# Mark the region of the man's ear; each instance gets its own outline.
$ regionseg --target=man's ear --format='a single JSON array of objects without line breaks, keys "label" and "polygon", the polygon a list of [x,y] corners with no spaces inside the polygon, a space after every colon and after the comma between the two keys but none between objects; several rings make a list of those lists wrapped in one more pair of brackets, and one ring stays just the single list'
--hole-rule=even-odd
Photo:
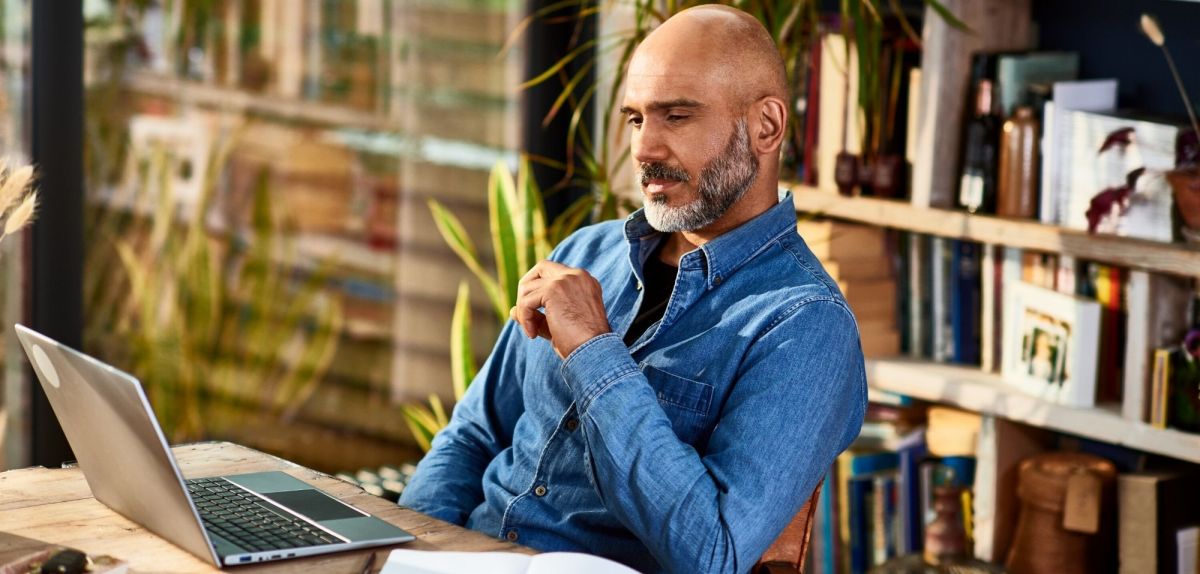
[{"label": "man's ear", "polygon": [[777,155],[784,139],[787,122],[787,105],[782,99],[772,96],[765,96],[754,103],[751,107],[751,130],[752,138],[751,145],[756,155]]}]

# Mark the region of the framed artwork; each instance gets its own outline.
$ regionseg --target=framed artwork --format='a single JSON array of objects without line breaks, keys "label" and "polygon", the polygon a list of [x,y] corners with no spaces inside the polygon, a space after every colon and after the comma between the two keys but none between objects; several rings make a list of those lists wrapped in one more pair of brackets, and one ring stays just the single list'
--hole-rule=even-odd
[{"label": "framed artwork", "polygon": [[1097,358],[1099,340],[1101,307],[1097,301],[1024,283],[1017,283],[1007,294],[1005,320],[1003,327],[1002,372],[1006,381],[1025,392],[1055,403],[1081,407],[1092,407],[1095,401]]}]

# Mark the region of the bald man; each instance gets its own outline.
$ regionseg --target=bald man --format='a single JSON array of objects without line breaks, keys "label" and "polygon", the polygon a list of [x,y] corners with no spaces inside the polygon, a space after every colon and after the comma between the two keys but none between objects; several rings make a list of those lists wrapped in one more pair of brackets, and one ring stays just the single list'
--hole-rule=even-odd
[{"label": "bald man", "polygon": [[835,458],[858,435],[866,406],[864,367],[855,320],[841,293],[797,233],[792,197],[778,193],[778,159],[788,115],[784,66],[766,30],[752,17],[731,8],[708,6],[682,11],[650,34],[638,48],[628,70],[623,111],[632,129],[632,153],[645,205],[626,220],[601,223],[577,231],[521,279],[517,304],[491,355],[414,476],[399,502],[430,515],[543,551],[581,551],[614,559],[644,572],[747,572],[809,497]]}]

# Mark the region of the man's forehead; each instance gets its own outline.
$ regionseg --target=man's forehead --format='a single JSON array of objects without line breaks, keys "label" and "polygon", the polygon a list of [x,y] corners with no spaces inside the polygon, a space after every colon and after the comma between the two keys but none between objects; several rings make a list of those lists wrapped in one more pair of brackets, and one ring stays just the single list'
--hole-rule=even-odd
[{"label": "man's forehead", "polygon": [[665,105],[703,107],[718,100],[724,91],[721,84],[713,81],[710,76],[692,73],[635,74],[632,69],[625,81],[624,106],[639,109],[643,108],[664,107]]},{"label": "man's forehead", "polygon": [[702,58],[695,54],[681,54],[680,50],[658,49],[645,50],[640,48],[630,63],[625,82],[625,93],[626,103],[686,98],[701,101],[716,99],[733,88],[729,84],[729,75],[718,58]]}]

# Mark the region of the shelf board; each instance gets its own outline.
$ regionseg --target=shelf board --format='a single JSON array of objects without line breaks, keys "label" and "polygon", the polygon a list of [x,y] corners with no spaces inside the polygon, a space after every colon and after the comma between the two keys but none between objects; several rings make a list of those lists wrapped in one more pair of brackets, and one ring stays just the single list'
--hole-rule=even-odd
[{"label": "shelf board", "polygon": [[868,382],[872,388],[939,403],[1104,442],[1193,462],[1200,463],[1200,435],[1169,429],[1162,429],[1123,418],[1117,409],[1071,407],[1048,402],[1022,393],[1007,386],[998,374],[983,373],[980,369],[901,358],[893,359],[874,359],[866,361]]},{"label": "shelf board", "polygon": [[125,83],[126,87],[136,93],[173,99],[179,102],[277,118],[283,120],[341,127],[374,130],[400,130],[399,122],[378,113],[355,110],[348,107],[263,94],[256,94],[244,90],[177,78],[149,72],[135,72],[128,76]]},{"label": "shelf board", "polygon": [[1108,235],[1092,235],[1082,231],[1043,224],[1039,222],[970,214],[956,210],[916,207],[905,201],[863,197],[848,197],[802,185],[791,185],[797,211],[862,223],[945,237],[1058,253],[1092,261],[1191,277],[1200,277],[1200,249],[1181,244],[1174,244]]}]

